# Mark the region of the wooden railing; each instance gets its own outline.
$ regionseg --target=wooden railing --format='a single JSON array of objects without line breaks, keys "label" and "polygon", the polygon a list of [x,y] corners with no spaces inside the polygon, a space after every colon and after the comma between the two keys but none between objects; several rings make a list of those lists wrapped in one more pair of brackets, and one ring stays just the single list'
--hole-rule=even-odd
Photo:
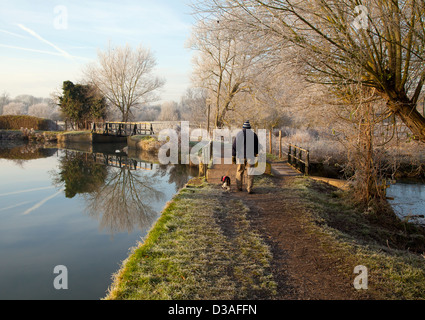
[{"label": "wooden railing", "polygon": [[154,134],[153,126],[151,122],[92,122],[91,133],[98,133],[106,135],[122,136],[143,135],[150,135]]},{"label": "wooden railing", "polygon": [[309,150],[299,147],[293,144],[289,144],[288,151],[288,163],[298,169],[306,175],[309,175],[310,161],[310,154]]}]

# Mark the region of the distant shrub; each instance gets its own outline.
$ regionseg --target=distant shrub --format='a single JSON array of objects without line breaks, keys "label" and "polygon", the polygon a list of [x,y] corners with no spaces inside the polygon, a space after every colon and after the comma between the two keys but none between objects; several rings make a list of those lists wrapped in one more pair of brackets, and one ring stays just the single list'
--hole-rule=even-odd
[{"label": "distant shrub", "polygon": [[37,130],[50,130],[55,128],[55,124],[52,120],[40,118],[32,116],[24,115],[4,115],[0,117],[0,129],[13,130],[20,130],[21,128],[25,128]]}]

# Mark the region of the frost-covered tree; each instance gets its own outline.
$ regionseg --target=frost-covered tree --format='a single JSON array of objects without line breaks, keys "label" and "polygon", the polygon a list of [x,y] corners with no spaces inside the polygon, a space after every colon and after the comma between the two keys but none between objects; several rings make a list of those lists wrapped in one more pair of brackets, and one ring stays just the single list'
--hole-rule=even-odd
[{"label": "frost-covered tree", "polygon": [[27,108],[23,103],[19,102],[11,102],[3,107],[3,115],[23,115],[27,113]]},{"label": "frost-covered tree", "polygon": [[177,103],[173,101],[166,101],[168,102],[164,102],[161,106],[161,112],[158,117],[157,121],[179,121],[181,118],[180,111]]},{"label": "frost-covered tree", "polygon": [[46,103],[37,103],[39,104],[35,104],[28,107],[28,115],[29,115],[42,118],[51,119],[51,117],[56,110],[58,108]]},{"label": "frost-covered tree", "polygon": [[156,63],[154,56],[149,49],[140,46],[134,50],[128,43],[126,46],[108,46],[105,51],[98,51],[98,62],[88,65],[84,72],[87,82],[95,87],[106,99],[109,104],[117,109],[121,114],[121,121],[126,122],[132,119],[134,109],[139,107],[144,104],[157,100],[156,91],[164,85],[164,81],[152,74]]}]

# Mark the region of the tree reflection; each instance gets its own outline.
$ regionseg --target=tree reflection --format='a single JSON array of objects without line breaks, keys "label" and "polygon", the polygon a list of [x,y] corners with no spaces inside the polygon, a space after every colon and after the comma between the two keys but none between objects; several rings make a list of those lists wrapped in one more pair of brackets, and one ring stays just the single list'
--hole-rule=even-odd
[{"label": "tree reflection", "polygon": [[190,178],[190,177],[194,177],[198,175],[198,169],[195,167],[190,167],[189,165],[175,164],[167,166],[163,165],[159,166],[159,170],[158,170],[157,174],[164,176],[168,175],[168,183],[175,184],[175,189],[177,191],[184,187]]},{"label": "tree reflection", "polygon": [[101,154],[82,153],[65,150],[65,154],[59,160],[59,170],[53,173],[53,182],[58,187],[64,187],[66,197],[71,198],[78,194],[82,195],[86,202],[86,213],[100,222],[100,229],[108,230],[112,234],[126,231],[131,232],[136,228],[144,228],[152,224],[157,212],[151,207],[157,202],[165,200],[165,193],[157,189],[160,184],[158,173],[141,170],[133,170],[135,166],[130,164],[132,160],[125,157],[119,159],[121,167],[106,166],[111,163],[105,160],[108,156]]},{"label": "tree reflection", "polygon": [[64,185],[65,194],[67,198],[73,198],[77,194],[81,194],[93,192],[102,186],[105,182],[108,173],[107,168],[103,165],[96,163],[92,156],[86,153],[80,153],[65,151],[65,156],[60,158],[59,173],[54,178],[54,183],[57,185]]},{"label": "tree reflection", "polygon": [[99,220],[101,229],[108,229],[112,233],[126,231],[131,232],[135,227],[142,228],[150,225],[155,217],[156,211],[152,208],[152,204],[156,201],[163,201],[165,197],[164,193],[155,188],[159,183],[158,179],[151,175],[142,174],[142,172],[130,170],[129,168],[113,168],[110,172],[103,186],[85,196],[87,203],[87,210],[89,215]]}]

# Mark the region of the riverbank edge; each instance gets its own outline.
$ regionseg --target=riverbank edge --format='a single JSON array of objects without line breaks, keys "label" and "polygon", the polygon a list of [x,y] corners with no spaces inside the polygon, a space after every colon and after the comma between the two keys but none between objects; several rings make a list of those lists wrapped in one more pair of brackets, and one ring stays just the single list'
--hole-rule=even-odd
[{"label": "riverbank edge", "polygon": [[[299,222],[307,232],[317,237],[319,246],[325,251],[327,255],[340,262],[338,268],[342,274],[350,275],[353,280],[353,286],[357,275],[363,272],[355,269],[366,267],[367,277],[366,289],[357,290],[361,297],[376,300],[425,300],[425,252],[423,252],[425,243],[425,229],[412,223],[399,219],[387,201],[380,204],[379,214],[375,213],[376,208],[370,207],[365,211],[352,202],[349,189],[343,190],[327,183],[310,177],[301,177],[294,180],[299,189],[300,194],[305,202],[305,213],[298,218]],[[413,252],[413,247],[422,248],[421,252]]]},{"label": "riverbank edge", "polygon": [[87,144],[104,143],[112,143],[127,142],[127,137],[106,136],[101,134],[92,133],[91,131],[47,131],[37,130],[33,131],[26,129],[24,129],[25,132],[18,130],[10,130],[0,129],[0,140],[13,141],[26,141],[24,140],[39,142],[47,142],[70,143],[83,143]]},{"label": "riverbank edge", "polygon": [[[367,267],[369,272],[369,287],[364,294],[359,291],[359,299],[371,299],[394,300],[402,299],[415,300],[425,299],[425,257],[405,250],[401,250],[366,240],[360,236],[357,240],[352,234],[348,235],[328,223],[329,213],[326,207],[332,207],[331,213],[339,215],[341,219],[359,219],[351,224],[370,229],[366,232],[374,233],[374,227],[366,223],[364,217],[356,217],[355,208],[349,205],[342,195],[343,191],[335,189],[329,190],[330,186],[325,183],[313,180],[307,177],[297,177],[294,184],[290,188],[297,189],[296,191],[306,202],[303,209],[305,212],[298,221],[306,231],[317,236],[319,240],[317,245],[325,251],[327,255],[331,256],[340,262],[339,268],[341,273],[355,276],[351,267],[358,265],[363,265]],[[203,181],[192,186],[190,181],[164,208],[159,219],[152,228],[144,241],[139,243],[132,251],[113,278],[113,282],[105,299],[108,300],[121,299],[125,296],[131,296],[131,293],[125,284],[130,281],[137,281],[133,277],[133,270],[155,242],[169,231],[167,225],[174,217],[173,212],[176,208],[182,193],[193,192],[193,194],[209,185]],[[142,285],[136,289],[141,291],[146,290]],[[414,228],[411,235],[416,236]]]}]

